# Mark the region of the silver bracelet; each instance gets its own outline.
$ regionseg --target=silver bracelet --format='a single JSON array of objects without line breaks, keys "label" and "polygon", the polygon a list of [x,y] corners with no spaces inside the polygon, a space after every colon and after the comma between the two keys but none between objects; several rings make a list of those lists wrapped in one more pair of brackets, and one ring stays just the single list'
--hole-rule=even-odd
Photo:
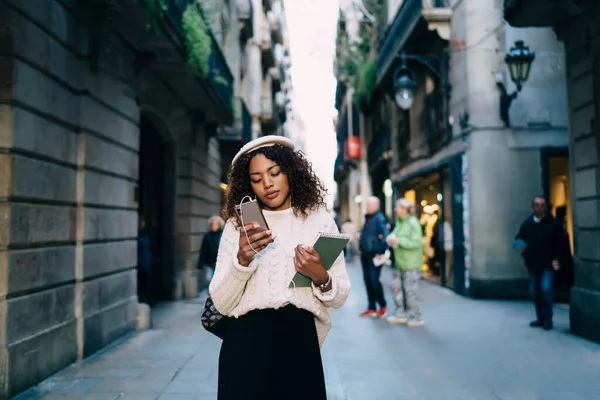
[{"label": "silver bracelet", "polygon": [[332,281],[331,275],[327,271],[328,278],[327,282],[323,284],[317,285],[315,285],[317,289],[321,290],[321,291],[325,289],[331,284],[331,279]]}]

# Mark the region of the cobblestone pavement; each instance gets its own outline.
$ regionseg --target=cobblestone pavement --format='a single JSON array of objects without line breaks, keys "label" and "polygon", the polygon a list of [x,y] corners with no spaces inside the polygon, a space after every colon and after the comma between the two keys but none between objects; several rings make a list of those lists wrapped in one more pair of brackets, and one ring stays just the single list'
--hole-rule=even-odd
[{"label": "cobblestone pavement", "polygon": [[[358,314],[367,303],[359,265],[351,264],[349,268],[354,287],[346,306],[333,312],[334,329],[322,348],[329,400],[591,400],[600,399],[600,346],[569,334],[568,329],[568,308],[556,306],[555,330],[549,332],[528,328],[528,322],[533,316],[533,308],[528,302],[471,300],[426,282],[421,284],[420,299],[426,326],[409,329],[403,325],[390,325],[380,320],[358,318]],[[220,341],[202,329],[199,319],[203,304],[202,299],[162,305],[153,310],[155,328],[128,336],[88,359],[67,368],[16,398],[20,400],[80,400],[207,400],[216,398],[217,364]],[[387,270],[383,275],[383,281],[390,282],[391,274]],[[390,299],[389,283],[386,287]]]}]

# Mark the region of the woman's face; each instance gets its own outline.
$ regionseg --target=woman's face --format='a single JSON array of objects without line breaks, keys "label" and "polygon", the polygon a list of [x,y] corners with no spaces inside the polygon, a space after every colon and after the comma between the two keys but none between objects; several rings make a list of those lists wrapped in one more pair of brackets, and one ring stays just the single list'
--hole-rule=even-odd
[{"label": "woman's face", "polygon": [[214,220],[212,221],[211,222],[211,230],[212,232],[216,232],[219,231],[220,227],[219,221],[215,220]]},{"label": "woman's face", "polygon": [[266,209],[275,211],[289,208],[291,204],[289,193],[290,191],[288,177],[281,170],[279,165],[262,154],[258,154],[252,158],[249,166],[249,170],[251,186],[257,197]]},{"label": "woman's face", "polygon": [[405,208],[398,204],[395,208],[396,213],[399,218],[404,218],[408,215],[408,211],[407,208]]}]

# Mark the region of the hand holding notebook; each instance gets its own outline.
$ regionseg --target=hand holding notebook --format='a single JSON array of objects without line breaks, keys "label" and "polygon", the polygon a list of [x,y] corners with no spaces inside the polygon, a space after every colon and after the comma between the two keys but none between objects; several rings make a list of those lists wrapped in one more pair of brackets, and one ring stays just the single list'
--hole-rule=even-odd
[{"label": "hand holding notebook", "polygon": [[[320,255],[322,264],[325,270],[329,270],[335,262],[342,252],[347,243],[350,241],[350,236],[338,234],[320,232],[313,246],[317,253]],[[290,288],[297,287],[310,287],[312,282],[311,278],[302,274],[297,272],[289,286]]]}]

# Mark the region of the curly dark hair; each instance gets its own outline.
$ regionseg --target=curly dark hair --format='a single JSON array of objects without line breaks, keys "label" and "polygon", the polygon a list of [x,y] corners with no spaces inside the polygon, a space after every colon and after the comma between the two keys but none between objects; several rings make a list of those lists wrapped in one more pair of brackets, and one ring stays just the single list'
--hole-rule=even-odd
[{"label": "curly dark hair", "polygon": [[240,222],[235,208],[245,196],[254,195],[249,174],[249,165],[253,157],[260,154],[273,161],[279,166],[288,179],[290,193],[291,205],[296,216],[305,218],[312,211],[325,206],[325,196],[327,191],[321,180],[317,177],[312,168],[312,164],[308,161],[302,152],[294,151],[287,146],[279,145],[275,145],[257,149],[240,157],[233,166],[229,168],[228,177],[228,191],[226,203],[223,212],[223,217],[226,221],[232,218],[239,224]]}]

